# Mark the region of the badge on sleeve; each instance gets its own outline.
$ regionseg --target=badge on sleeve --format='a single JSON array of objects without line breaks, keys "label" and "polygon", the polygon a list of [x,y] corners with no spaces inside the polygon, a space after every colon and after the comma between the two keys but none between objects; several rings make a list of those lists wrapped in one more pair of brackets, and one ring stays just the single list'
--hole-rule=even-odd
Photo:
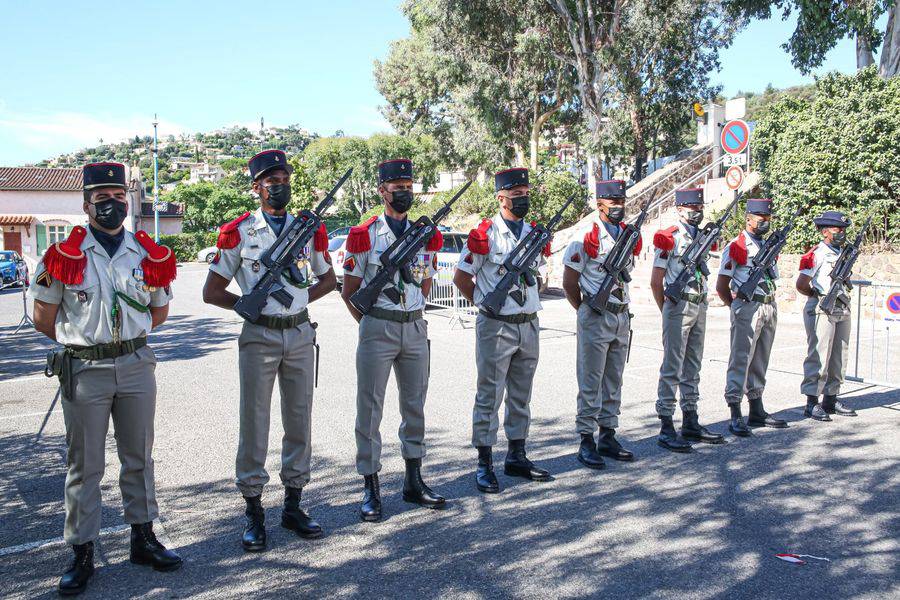
[{"label": "badge on sleeve", "polygon": [[464,259],[464,263],[465,262],[468,264],[473,264],[473,255],[470,253],[468,253]]},{"label": "badge on sleeve", "polygon": [[438,258],[437,253],[436,253],[432,255],[432,269],[435,271],[439,270],[438,269]]},{"label": "badge on sleeve", "polygon": [[355,261],[353,257],[352,256],[348,258],[347,258],[343,265],[343,269],[346,271],[353,271],[355,267]]},{"label": "badge on sleeve", "polygon": [[49,287],[52,285],[53,279],[49,272],[43,271],[36,279],[36,283],[44,287]]},{"label": "badge on sleeve", "polygon": [[572,263],[580,263],[581,260],[580,255],[578,252],[574,253],[570,259]]},{"label": "badge on sleeve", "polygon": [[326,263],[330,265],[332,264],[332,260],[328,250],[323,251],[323,256]]},{"label": "badge on sleeve", "polygon": [[220,260],[221,256],[221,252],[220,250],[216,252],[216,253],[212,260],[212,264],[218,264]]}]

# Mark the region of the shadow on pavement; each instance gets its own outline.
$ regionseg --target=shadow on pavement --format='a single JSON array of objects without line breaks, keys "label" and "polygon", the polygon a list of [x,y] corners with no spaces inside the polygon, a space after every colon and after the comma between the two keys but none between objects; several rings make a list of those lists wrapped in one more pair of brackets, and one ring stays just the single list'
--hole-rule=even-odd
[{"label": "shadow on pavement", "polygon": [[[302,505],[327,529],[325,539],[307,542],[280,528],[280,487],[275,476],[265,495],[271,550],[254,556],[243,553],[239,545],[243,504],[230,480],[159,489],[165,529],[187,561],[182,571],[164,575],[127,563],[127,532],[111,533],[104,541],[104,563],[91,585],[92,597],[228,597],[245,593],[263,596],[494,597],[554,597],[584,595],[586,589],[617,598],[734,597],[842,597],[888,595],[897,580],[897,462],[889,456],[845,452],[875,445],[874,434],[833,424],[798,423],[785,430],[758,430],[754,437],[718,446],[701,446],[691,455],[675,455],[656,447],[654,435],[626,442],[640,457],[632,464],[610,462],[604,472],[581,469],[574,457],[578,445],[569,419],[533,422],[529,444],[530,456],[553,473],[556,481],[535,484],[502,475],[503,446],[495,447],[495,462],[503,490],[498,496],[475,492],[472,477],[475,458],[459,460],[461,441],[444,430],[429,430],[430,452],[424,467],[425,480],[452,502],[447,511],[433,512],[401,502],[402,472],[386,468],[381,475],[387,519],[379,524],[361,524],[356,514],[362,483],[351,465],[317,457]],[[30,439],[12,437],[0,444],[3,503],[0,520],[27,531],[61,530],[63,440],[53,437],[30,449]],[[50,551],[31,551],[4,561],[0,573],[9,593],[35,594],[50,589],[68,557],[63,546]],[[778,552],[797,552],[829,557],[832,562],[811,562],[802,568],[774,559]],[[861,411],[897,401],[897,393],[854,398],[847,402]],[[823,473],[837,472],[862,502],[848,506],[847,490],[823,486]],[[809,435],[823,425],[835,428],[825,447]],[[103,526],[121,523],[121,510],[109,500],[115,507]],[[270,467],[278,464],[278,447],[270,449]],[[32,577],[19,576],[26,560]],[[711,426],[722,432],[727,426],[722,421]],[[24,505],[13,500],[15,493],[26,499]],[[816,460],[797,460],[809,454]]]}]

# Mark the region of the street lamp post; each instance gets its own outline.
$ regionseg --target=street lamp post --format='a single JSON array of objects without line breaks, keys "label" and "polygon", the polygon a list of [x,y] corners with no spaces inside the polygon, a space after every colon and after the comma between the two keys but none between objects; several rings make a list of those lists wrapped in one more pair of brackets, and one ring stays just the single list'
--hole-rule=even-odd
[{"label": "street lamp post", "polygon": [[158,122],[157,115],[154,113],[154,120],[152,124],[154,131],[153,160],[154,175],[153,190],[154,231],[155,242],[159,243],[159,209],[158,186],[158,141],[157,130]]}]

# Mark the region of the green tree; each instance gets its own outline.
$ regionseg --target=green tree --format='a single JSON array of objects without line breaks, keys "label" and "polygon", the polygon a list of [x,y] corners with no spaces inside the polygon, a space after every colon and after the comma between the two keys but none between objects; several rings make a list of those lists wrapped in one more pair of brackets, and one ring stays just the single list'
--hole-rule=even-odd
[{"label": "green tree", "polygon": [[807,216],[802,218],[790,243],[792,250],[803,250],[818,240],[811,217],[826,209],[843,210],[858,223],[872,214],[873,224],[867,236],[868,241],[895,243],[900,233],[900,171],[896,168],[900,155],[900,78],[885,80],[878,77],[875,67],[871,66],[850,76],[833,73],[817,81],[815,98],[808,100],[788,97],[772,106],[758,122],[752,138],[754,159],[762,174],[764,187],[776,199],[778,215],[784,217],[802,206]]},{"label": "green tree", "polygon": [[249,193],[249,186],[242,191],[236,188],[234,180],[224,180],[218,183],[202,182],[190,185],[179,185],[164,197],[165,201],[181,203],[185,207],[184,232],[199,232],[212,231],[222,224],[238,217],[245,212],[255,210],[258,203]]}]

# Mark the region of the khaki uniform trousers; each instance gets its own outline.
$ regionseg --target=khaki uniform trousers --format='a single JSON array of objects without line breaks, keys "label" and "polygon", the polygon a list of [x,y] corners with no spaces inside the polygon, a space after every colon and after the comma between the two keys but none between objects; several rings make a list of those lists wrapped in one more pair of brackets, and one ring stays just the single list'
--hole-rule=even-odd
[{"label": "khaki uniform trousers", "polygon": [[806,303],[803,315],[808,344],[808,353],[803,365],[804,376],[801,386],[801,393],[809,396],[837,395],[843,382],[847,362],[851,323],[849,310],[832,315],[827,315],[818,309],[819,297],[810,297]]},{"label": "khaki uniform trousers", "polygon": [[101,498],[100,483],[104,475],[106,439],[110,417],[113,421],[117,452],[121,464],[119,483],[123,500],[125,521],[130,524],[146,523],[158,518],[158,506],[156,501],[152,453],[156,396],[155,368],[157,363],[154,353],[147,345],[134,352],[114,359],[92,360],[73,359],[74,400],[62,396],[62,406],[66,429],[68,471],[65,484],[65,512],[64,538],[67,544],[75,545],[93,541],[99,536],[101,515]]},{"label": "khaki uniform trousers", "polygon": [[276,376],[279,382],[283,430],[280,478],[285,487],[302,488],[310,480],[311,434],[311,415],[315,373],[315,330],[308,321],[290,329],[274,329],[245,322],[239,340],[240,416],[240,429],[236,465],[236,484],[242,495],[248,497],[259,496],[270,477],[265,467],[268,448],[272,393]]},{"label": "khaki uniform trousers", "polygon": [[617,314],[607,311],[598,313],[591,309],[586,302],[582,302],[577,312],[577,349],[576,370],[579,389],[577,404],[576,429],[579,434],[594,434],[599,427],[614,429],[618,426],[618,417],[620,413],[622,380],[627,355],[630,327],[630,318],[627,311]]},{"label": "khaki uniform trousers", "polygon": [[525,440],[528,434],[530,422],[530,401],[533,380],[539,357],[539,319],[517,324],[508,323],[479,314],[476,320],[476,344],[477,388],[473,412],[473,447],[496,445],[499,426],[498,412],[505,396],[505,408],[504,429],[508,440]]},{"label": "khaki uniform trousers", "polygon": [[425,430],[424,407],[428,388],[430,355],[427,324],[424,319],[403,323],[385,320],[365,315],[359,324],[359,340],[356,357],[357,377],[357,413],[355,431],[357,450],[356,462],[357,472],[364,476],[379,472],[382,466],[380,461],[382,446],[380,423],[382,419],[386,386],[392,367],[395,374],[399,393],[401,454],[404,459],[421,458],[426,452],[424,437]]},{"label": "khaki uniform trousers", "polygon": [[683,299],[677,302],[666,299],[663,305],[662,316],[662,330],[663,358],[659,373],[656,408],[658,416],[674,416],[676,400],[676,387],[680,397],[679,403],[682,411],[698,411],[700,373],[704,349],[706,321],[708,303],[704,300],[696,304]]},{"label": "khaki uniform trousers", "polygon": [[740,403],[744,394],[750,399],[761,398],[765,387],[767,369],[777,326],[777,306],[773,303],[762,303],[735,298],[731,306],[730,353],[726,380],[725,399],[728,404]]}]

